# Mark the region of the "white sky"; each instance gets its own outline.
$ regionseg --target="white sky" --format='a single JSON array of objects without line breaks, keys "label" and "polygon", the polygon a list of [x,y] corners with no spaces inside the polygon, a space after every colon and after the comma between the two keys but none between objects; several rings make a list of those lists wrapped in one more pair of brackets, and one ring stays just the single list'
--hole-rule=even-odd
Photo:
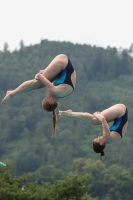
[{"label": "white sky", "polygon": [[0,0],[0,50],[3,50],[4,43],[7,42],[9,46],[9,50],[18,49],[20,40],[23,40],[26,46],[33,44],[40,43],[40,39],[44,39],[60,41],[70,41],[74,43],[84,43],[98,46],[107,47],[107,46],[119,48],[120,47],[129,49],[129,48],[133,42],[133,0]]}]

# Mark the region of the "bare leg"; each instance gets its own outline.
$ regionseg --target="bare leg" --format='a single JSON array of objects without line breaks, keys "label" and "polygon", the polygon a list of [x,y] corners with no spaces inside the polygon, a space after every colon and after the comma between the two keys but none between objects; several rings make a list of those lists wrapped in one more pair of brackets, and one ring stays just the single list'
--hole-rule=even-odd
[{"label": "bare leg", "polygon": [[17,95],[23,93],[36,89],[39,89],[45,87],[44,83],[43,85],[42,82],[40,80],[32,79],[34,80],[30,80],[23,83],[18,87],[17,88],[13,90],[7,91],[6,95],[3,99],[1,103],[3,106],[4,104],[4,102]]},{"label": "bare leg", "polygon": [[51,81],[52,79],[52,81],[56,79],[55,77],[57,77],[61,70],[63,70],[66,66],[68,62],[68,59],[66,55],[62,54],[59,54],[61,55],[56,56],[44,70],[44,71],[43,75],[49,80]]}]

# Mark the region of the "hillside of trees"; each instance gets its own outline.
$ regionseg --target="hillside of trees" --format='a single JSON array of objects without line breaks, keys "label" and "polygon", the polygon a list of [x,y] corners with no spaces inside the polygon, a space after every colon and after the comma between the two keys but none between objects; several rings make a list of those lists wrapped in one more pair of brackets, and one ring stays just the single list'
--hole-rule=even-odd
[{"label": "hillside of trees", "polygon": [[105,152],[105,156],[102,162],[99,154],[93,153],[92,144],[93,139],[102,133],[101,126],[94,126],[87,122],[73,119],[58,117],[58,121],[59,129],[55,138],[51,138],[52,130],[52,114],[47,112],[42,109],[41,103],[47,92],[46,88],[41,89],[18,95],[7,102],[5,106],[0,105],[0,161],[5,163],[9,160],[13,161],[14,165],[14,176],[20,176],[32,172],[34,175],[33,181],[38,180],[39,185],[44,181],[51,181],[52,175],[57,179],[61,179],[62,174],[69,175],[77,171],[82,175],[89,173],[91,176],[89,183],[92,185],[90,189],[93,198],[99,197],[100,200],[124,199],[128,200],[132,199],[132,191],[131,187],[133,179],[133,156],[132,152],[133,146],[132,142],[133,118],[133,59],[130,55],[133,51],[132,44],[129,50],[125,49],[107,48],[106,49],[99,47],[87,45],[74,44],[69,42],[58,42],[45,40],[41,40],[40,44],[33,45],[26,47],[23,41],[20,42],[20,49],[12,52],[8,51],[8,45],[5,45],[3,51],[0,52],[0,94],[1,100],[5,95],[7,90],[11,90],[16,88],[23,82],[27,80],[33,79],[40,69],[44,69],[55,56],[62,53],[66,54],[70,58],[77,73],[77,82],[75,90],[69,97],[61,101],[59,109],[64,110],[71,109],[74,111],[81,111],[93,113],[96,111],[101,111],[116,103],[123,103],[127,106],[129,113],[129,122],[128,129],[123,139],[119,141],[116,145],[107,145]]}]

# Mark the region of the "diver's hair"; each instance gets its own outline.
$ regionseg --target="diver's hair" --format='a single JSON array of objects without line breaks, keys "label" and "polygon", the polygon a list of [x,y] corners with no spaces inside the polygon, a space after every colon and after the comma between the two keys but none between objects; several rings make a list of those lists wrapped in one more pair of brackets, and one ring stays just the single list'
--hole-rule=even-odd
[{"label": "diver's hair", "polygon": [[53,125],[52,136],[54,137],[56,134],[56,130],[58,129],[57,116],[55,111],[53,111]]},{"label": "diver's hair", "polygon": [[53,112],[53,117],[52,115],[53,121],[53,125],[52,136],[54,137],[56,134],[56,130],[58,129],[57,116],[55,110],[58,106],[58,102],[54,102],[53,104],[49,104],[47,101],[46,103],[43,99],[42,104],[43,108],[48,112]]},{"label": "diver's hair", "polygon": [[100,153],[102,157],[103,156],[105,155],[105,154],[103,150],[105,147],[105,145],[101,145],[95,141],[93,141],[93,149],[96,153]]},{"label": "diver's hair", "polygon": [[58,106],[58,102],[54,102],[53,104],[49,104],[48,102],[43,100],[42,103],[43,108],[48,112],[54,111]]}]

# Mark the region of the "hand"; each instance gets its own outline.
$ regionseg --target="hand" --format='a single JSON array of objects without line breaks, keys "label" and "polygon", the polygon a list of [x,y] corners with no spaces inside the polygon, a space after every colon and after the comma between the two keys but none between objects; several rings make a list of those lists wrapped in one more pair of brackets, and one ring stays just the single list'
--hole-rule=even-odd
[{"label": "hand", "polygon": [[38,74],[36,74],[35,77],[36,80],[39,80]]},{"label": "hand", "polygon": [[97,111],[92,115],[100,114],[102,112]]},{"label": "hand", "polygon": [[94,113],[93,116],[97,118],[101,123],[105,118],[102,114],[100,114],[102,113],[98,111]]},{"label": "hand", "polygon": [[39,74],[43,74],[45,70],[41,70],[40,69]]},{"label": "hand", "polygon": [[43,74],[45,70],[40,70],[39,73],[36,74],[35,77],[36,80],[39,80],[39,75],[43,75]]}]

